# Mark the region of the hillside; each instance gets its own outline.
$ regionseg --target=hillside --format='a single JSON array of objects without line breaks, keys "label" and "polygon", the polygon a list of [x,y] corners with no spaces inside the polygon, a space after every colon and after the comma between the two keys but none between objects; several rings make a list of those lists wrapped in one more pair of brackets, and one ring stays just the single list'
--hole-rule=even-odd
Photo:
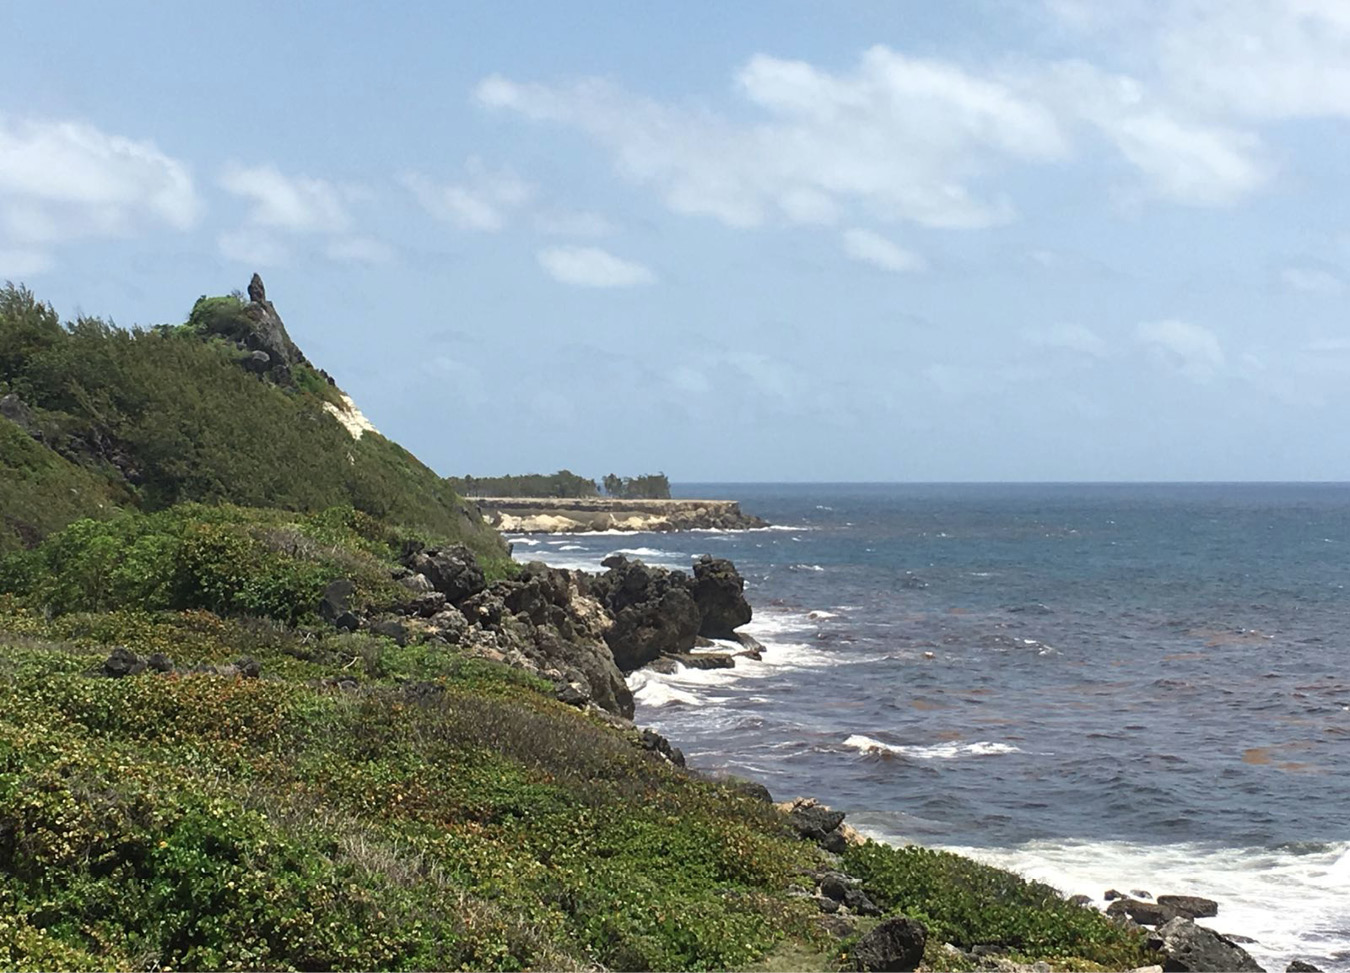
[{"label": "hillside", "polygon": [[[123,330],[91,317],[63,326],[54,311],[21,287],[0,289],[0,396],[9,398],[0,422],[3,510],[0,551],[28,544],[78,516],[106,516],[117,509],[154,511],[188,500],[310,512],[343,505],[443,540],[461,541],[488,557],[506,555],[499,539],[438,475],[380,433],[361,429],[348,399],[295,348],[258,281],[258,302],[233,296],[200,299],[184,326]],[[31,443],[21,444],[12,419],[18,417]]]},{"label": "hillside", "polygon": [[731,562],[701,558],[691,576],[617,558],[603,576],[512,563],[499,536],[432,471],[374,430],[290,339],[256,277],[248,297],[202,298],[185,325],[128,331],[88,318],[66,325],[22,287],[0,292],[0,969],[24,970],[359,969],[630,970],[979,968],[981,963],[1046,960],[1059,969],[1125,969],[1150,960],[1140,935],[1041,886],[949,854],[856,842],[839,813],[808,803],[777,809],[759,784],[698,774],[668,740],[634,725],[625,673],[709,637],[724,637],[751,615]]}]

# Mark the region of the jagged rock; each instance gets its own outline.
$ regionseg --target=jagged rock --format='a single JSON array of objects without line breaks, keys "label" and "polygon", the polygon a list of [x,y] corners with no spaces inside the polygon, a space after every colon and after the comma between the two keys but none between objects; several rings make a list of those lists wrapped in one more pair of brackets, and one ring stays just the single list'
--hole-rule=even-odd
[{"label": "jagged rock", "polygon": [[843,904],[855,914],[865,916],[877,916],[882,914],[882,910],[860,889],[854,888],[847,888],[843,897]]},{"label": "jagged rock", "polygon": [[742,653],[748,657],[758,660],[764,650],[764,646],[759,641],[749,634],[737,631],[734,635],[734,639],[743,646],[746,651]]},{"label": "jagged rock", "polygon": [[584,708],[590,701],[589,696],[572,684],[564,684],[555,691],[555,699],[565,704],[579,708]]},{"label": "jagged rock", "polygon": [[268,371],[271,365],[271,356],[265,351],[259,350],[253,352],[243,359],[241,363],[246,370],[256,374],[262,374]]},{"label": "jagged rock", "polygon": [[685,766],[685,759],[681,751],[671,745],[667,739],[649,728],[645,728],[640,731],[639,738],[639,744],[645,750],[661,755],[671,763],[680,767]]},{"label": "jagged rock", "polygon": [[730,668],[734,666],[734,659],[729,653],[681,653],[663,656],[646,666],[650,670],[667,674],[675,672],[679,666],[689,669],[696,669],[700,670]]},{"label": "jagged rock", "polygon": [[484,590],[486,586],[484,574],[472,552],[462,544],[446,548],[435,548],[411,554],[404,562],[406,567],[425,576],[435,590],[445,594],[449,602],[457,605],[462,601]]},{"label": "jagged rock", "polygon": [[329,582],[325,588],[318,607],[320,617],[333,624],[337,619],[350,611],[350,601],[355,591],[355,583],[348,579],[340,578]]},{"label": "jagged rock", "polygon": [[824,895],[813,896],[813,899],[822,913],[831,914],[837,913],[841,906],[841,902]]},{"label": "jagged rock", "polygon": [[693,646],[701,619],[699,610],[687,588],[689,579],[683,572],[649,567],[639,561],[630,561],[621,555],[612,555],[603,562],[610,568],[606,574],[591,580],[591,591],[614,617],[614,623],[604,637],[621,672],[629,673],[666,654],[687,653]]},{"label": "jagged rock", "polygon": [[453,607],[447,607],[430,617],[429,622],[436,633],[450,643],[461,643],[469,627],[469,622],[462,612]]},{"label": "jagged rock", "polygon": [[137,654],[126,648],[118,646],[114,648],[102,665],[101,670],[103,674],[111,678],[119,678],[138,674],[145,671],[147,664]]},{"label": "jagged rock", "polygon": [[852,950],[851,959],[854,968],[861,971],[915,971],[922,959],[927,936],[927,929],[922,923],[904,916],[896,916],[880,922],[857,942]]},{"label": "jagged rock", "polygon": [[699,611],[701,621],[696,634],[709,638],[735,638],[735,629],[751,621],[752,611],[744,596],[744,581],[731,561],[705,555],[693,565],[694,577],[690,592]]},{"label": "jagged rock", "polygon": [[413,572],[406,568],[402,568],[400,573],[395,579],[402,586],[416,594],[422,594],[436,591],[430,580],[425,575]]},{"label": "jagged rock", "polygon": [[496,629],[501,625],[504,618],[510,614],[502,599],[492,591],[482,591],[459,602],[458,608],[471,623],[475,623],[486,629]]},{"label": "jagged rock", "polygon": [[1178,914],[1194,919],[1218,916],[1218,903],[1211,899],[1190,895],[1159,895],[1156,900],[1157,904],[1174,910]]},{"label": "jagged rock", "polygon": [[847,850],[848,844],[848,840],[841,830],[836,830],[826,834],[823,838],[819,839],[818,844],[823,850],[837,855],[841,855]]},{"label": "jagged rock", "polygon": [[1176,916],[1157,929],[1155,943],[1164,956],[1163,969],[1169,973],[1202,973],[1206,971],[1230,971],[1234,973],[1265,973],[1245,950],[1222,935],[1199,925],[1189,918]]},{"label": "jagged rock", "polygon": [[0,397],[0,416],[12,422],[30,437],[39,441],[44,439],[35,414],[29,406],[16,394],[11,393]]},{"label": "jagged rock", "polygon": [[1300,960],[1295,959],[1287,965],[1285,973],[1323,973],[1320,969],[1314,965]]},{"label": "jagged rock", "polygon": [[261,303],[266,300],[264,284],[259,274],[255,272],[252,276],[247,288],[247,293],[251,302]]},{"label": "jagged rock", "polygon": [[148,668],[163,673],[172,672],[175,667],[172,659],[163,653],[156,652],[148,656],[145,661]]},{"label": "jagged rock", "polygon": [[447,606],[447,598],[444,593],[437,591],[430,591],[418,595],[409,601],[405,606],[409,614],[427,618],[433,617]]},{"label": "jagged rock", "polygon": [[804,838],[816,841],[822,841],[842,824],[846,816],[844,812],[832,810],[822,805],[808,805],[802,804],[794,808],[789,814],[789,824]]},{"label": "jagged rock", "polygon": [[1177,910],[1161,904],[1126,897],[1113,901],[1106,911],[1107,916],[1125,915],[1141,925],[1158,926],[1181,914]]}]

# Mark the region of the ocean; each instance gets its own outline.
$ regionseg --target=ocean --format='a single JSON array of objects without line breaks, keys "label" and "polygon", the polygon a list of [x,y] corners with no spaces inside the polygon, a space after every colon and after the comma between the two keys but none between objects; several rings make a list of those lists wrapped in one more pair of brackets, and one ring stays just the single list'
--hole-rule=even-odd
[{"label": "ocean", "polygon": [[683,484],[677,496],[735,499],[776,526],[744,532],[547,535],[514,538],[516,558],[591,570],[615,550],[657,565],[687,569],[701,553],[732,558],[743,575],[755,616],[747,630],[767,646],[762,661],[741,660],[734,669],[633,674],[638,721],[666,735],[698,769],[755,777],[780,800],[807,794],[848,812],[850,823],[871,837],[956,850],[1101,902],[1105,889],[1205,895],[1220,902],[1219,915],[1204,924],[1257,940],[1245,947],[1270,971],[1298,957],[1331,972],[1350,967],[1350,484],[1099,485]]}]

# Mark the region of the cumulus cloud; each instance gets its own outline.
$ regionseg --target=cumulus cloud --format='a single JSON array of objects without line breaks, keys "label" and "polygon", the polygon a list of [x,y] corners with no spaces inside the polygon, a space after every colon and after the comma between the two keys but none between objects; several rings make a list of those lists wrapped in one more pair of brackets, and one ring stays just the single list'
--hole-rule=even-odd
[{"label": "cumulus cloud", "polygon": [[1336,275],[1326,270],[1313,267],[1289,267],[1282,270],[1280,274],[1281,281],[1287,288],[1306,293],[1328,296],[1339,296],[1344,290],[1344,282]]},{"label": "cumulus cloud", "polygon": [[580,128],[613,152],[618,173],[636,183],[653,186],[676,213],[709,215],[732,227],[758,226],[772,221],[832,223],[852,204],[885,217],[940,227],[988,226],[1011,218],[1011,205],[1002,197],[982,195],[974,188],[990,170],[1006,162],[1056,160],[1067,154],[1067,138],[1051,112],[997,80],[980,76],[948,62],[907,56],[880,46],[866,51],[853,71],[836,74],[803,62],[756,55],[736,75],[734,90],[759,117],[743,123],[707,110],[665,104],[596,79],[556,86],[520,83],[500,76],[487,77],[475,91],[483,106]]},{"label": "cumulus cloud", "polygon": [[35,273],[52,266],[54,247],[77,238],[120,237],[159,227],[184,230],[194,225],[203,209],[186,165],[160,151],[153,143],[111,135],[85,123],[17,119],[0,115],[0,247],[14,274]]},{"label": "cumulus cloud", "polygon": [[330,182],[305,176],[287,176],[271,165],[250,167],[230,163],[221,175],[220,184],[227,192],[252,202],[246,221],[254,225],[294,232],[341,232],[349,226],[350,220],[340,191]]},{"label": "cumulus cloud", "polygon": [[569,285],[602,288],[632,287],[654,283],[657,277],[650,269],[640,264],[621,259],[601,249],[589,247],[554,247],[541,250],[537,256],[540,266],[554,279]]},{"label": "cumulus cloud", "polygon": [[475,156],[466,161],[464,179],[449,183],[439,183],[416,173],[404,174],[403,183],[428,213],[466,229],[495,232],[505,227],[511,214],[529,201],[536,189],[507,170],[492,170]]},{"label": "cumulus cloud", "polygon": [[846,231],[841,235],[845,252],[850,258],[893,272],[901,273],[922,271],[928,268],[923,257],[899,246],[890,240],[870,230],[855,228]]},{"label": "cumulus cloud", "polygon": [[1213,331],[1192,323],[1176,319],[1138,324],[1137,337],[1147,347],[1158,362],[1196,382],[1207,382],[1221,372],[1225,364],[1225,355],[1217,336]]}]

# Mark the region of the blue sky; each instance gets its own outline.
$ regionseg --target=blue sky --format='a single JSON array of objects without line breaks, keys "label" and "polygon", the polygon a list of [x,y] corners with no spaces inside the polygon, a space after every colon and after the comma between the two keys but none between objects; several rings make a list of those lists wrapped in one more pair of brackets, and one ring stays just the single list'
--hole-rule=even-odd
[{"label": "blue sky", "polygon": [[24,282],[65,315],[99,314],[125,325],[182,321],[196,296],[241,288],[257,269],[297,342],[343,386],[380,429],[447,475],[571,469],[591,475],[663,470],[676,480],[1051,480],[1350,479],[1350,182],[1350,5],[1338,0],[907,2],[260,4],[42,3],[8,0],[0,15],[0,278]]}]

